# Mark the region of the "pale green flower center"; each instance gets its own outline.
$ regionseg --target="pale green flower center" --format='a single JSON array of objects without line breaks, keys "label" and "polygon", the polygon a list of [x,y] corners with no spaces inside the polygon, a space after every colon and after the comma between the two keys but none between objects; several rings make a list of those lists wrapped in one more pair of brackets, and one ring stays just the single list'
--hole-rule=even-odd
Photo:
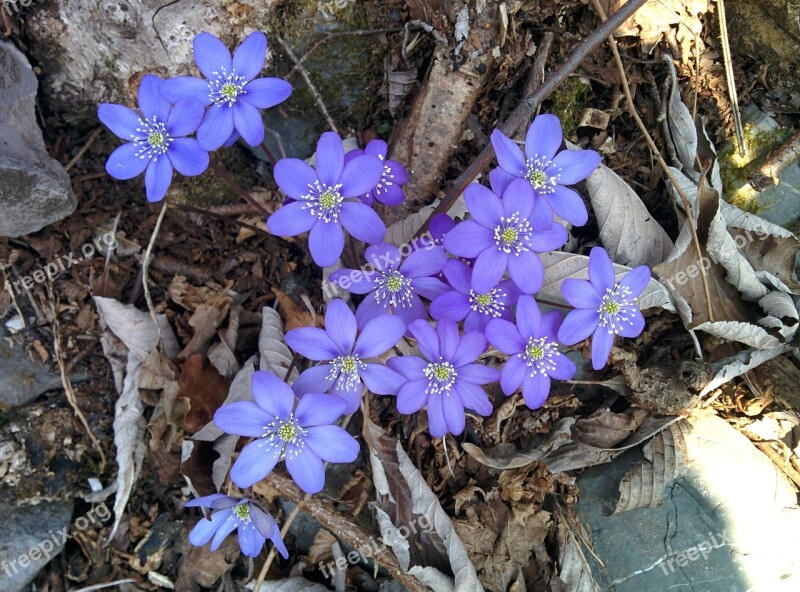
[{"label": "pale green flower center", "polygon": [[331,191],[325,191],[319,198],[319,203],[322,208],[328,209],[333,208],[337,204],[338,200],[338,196]]},{"label": "pale green flower center", "polygon": [[531,184],[535,189],[539,189],[543,187],[547,181],[548,178],[545,172],[540,170],[534,170],[527,176]]},{"label": "pale green flower center", "polygon": [[291,423],[283,423],[278,430],[278,436],[281,440],[286,441],[290,441],[294,439],[297,435],[297,430],[295,426]]},{"label": "pale green flower center", "polygon": [[343,372],[347,373],[354,372],[357,368],[357,361],[353,357],[349,356],[343,358],[341,364],[341,368]]},{"label": "pale green flower center", "polygon": [[615,301],[607,301],[602,304],[602,309],[606,314],[613,315],[617,314],[620,310],[620,304]]},{"label": "pale green flower center", "polygon": [[403,278],[396,276],[392,276],[387,279],[386,285],[387,289],[391,292],[397,292],[401,290],[403,286]]},{"label": "pale green flower center", "polygon": [[479,305],[484,307],[489,305],[493,302],[493,297],[491,293],[486,293],[488,294],[476,295],[474,298],[475,302]]},{"label": "pale green flower center", "polygon": [[250,509],[249,504],[245,503],[237,505],[232,508],[233,513],[242,521],[250,521]]},{"label": "pale green flower center", "polygon": [[223,84],[220,90],[220,95],[225,99],[229,101],[235,99],[238,94],[238,90],[236,85],[230,82],[226,82],[228,83]]},{"label": "pale green flower center", "polygon": [[163,134],[157,131],[151,131],[148,136],[148,142],[152,148],[162,148],[165,144],[165,139]]},{"label": "pale green flower center", "polygon": [[545,354],[544,348],[540,346],[533,343],[529,343],[526,347],[526,350],[525,350],[527,358],[531,360],[539,360],[543,358]]},{"label": "pale green flower center", "polygon": [[426,392],[437,394],[443,393],[448,394],[457,377],[457,372],[451,363],[440,358],[440,362],[435,362],[429,363],[423,371],[429,382]]},{"label": "pale green flower center", "polygon": [[511,244],[515,242],[518,238],[518,233],[516,229],[512,228],[506,228],[502,233],[501,237],[503,242],[507,244]]}]

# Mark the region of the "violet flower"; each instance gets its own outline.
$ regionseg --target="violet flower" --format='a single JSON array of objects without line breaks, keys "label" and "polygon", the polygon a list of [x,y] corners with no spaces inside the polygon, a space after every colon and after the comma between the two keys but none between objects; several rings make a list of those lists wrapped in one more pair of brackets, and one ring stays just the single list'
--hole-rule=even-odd
[{"label": "violet flower", "polygon": [[264,139],[264,125],[259,110],[272,107],[286,100],[293,90],[289,82],[276,78],[253,79],[262,71],[266,58],[267,40],[264,34],[256,31],[248,35],[231,57],[229,50],[222,41],[210,33],[202,32],[195,37],[193,47],[195,62],[205,79],[188,76],[175,77],[166,82],[162,91],[165,98],[173,102],[188,97],[194,97],[209,107],[198,130],[198,142],[203,149],[210,151],[218,149],[230,139],[235,129],[250,146],[258,146]]},{"label": "violet flower", "polygon": [[383,173],[383,163],[379,158],[369,155],[357,156],[345,164],[342,140],[335,132],[322,133],[317,146],[315,169],[297,158],[286,158],[277,162],[274,169],[274,178],[281,190],[295,201],[284,205],[269,217],[267,225],[271,233],[280,236],[293,236],[309,231],[309,249],[316,264],[322,267],[332,266],[339,258],[344,248],[344,227],[352,237],[367,243],[378,243],[384,238],[386,230],[384,223],[374,210],[360,201],[358,197],[372,190],[380,180]]},{"label": "violet flower", "polygon": [[348,432],[332,423],[342,415],[348,403],[342,398],[327,394],[307,393],[298,402],[291,388],[270,372],[255,371],[252,378],[252,391],[255,401],[240,401],[222,406],[216,412],[214,418],[216,425],[227,433],[257,438],[242,449],[230,472],[231,479],[241,488],[249,487],[266,477],[280,460],[285,460],[287,469],[297,485],[307,493],[317,493],[323,488],[325,479],[324,461],[339,463],[353,462],[359,454],[359,444]]},{"label": "violet flower", "polygon": [[311,360],[331,362],[311,367],[303,372],[293,384],[292,388],[296,395],[301,396],[308,392],[322,393],[327,392],[345,399],[347,403],[344,413],[349,415],[355,412],[360,404],[364,385],[373,393],[381,395],[395,394],[404,381],[402,376],[380,363],[363,361],[382,355],[401,339],[406,330],[405,323],[398,317],[386,314],[377,316],[366,324],[356,340],[357,326],[355,317],[346,303],[339,298],[328,303],[325,318],[325,330],[313,327],[305,327],[291,330],[286,333],[285,339],[290,348]]},{"label": "violet flower", "polygon": [[251,501],[245,498],[234,498],[219,493],[197,498],[186,503],[185,507],[203,507],[212,509],[211,517],[201,519],[194,527],[189,535],[189,542],[196,546],[203,546],[211,541],[210,551],[216,551],[227,536],[235,530],[238,530],[238,541],[243,554],[249,557],[257,557],[269,538],[283,557],[288,559],[288,553],[275,520]]},{"label": "violet flower", "polygon": [[367,247],[365,252],[368,263],[363,270],[340,269],[330,275],[329,281],[340,288],[355,294],[365,294],[364,300],[357,307],[356,316],[358,327],[365,327],[370,320],[387,313],[398,315],[408,324],[415,320],[427,318],[427,312],[420,296],[431,300],[447,291],[448,287],[439,279],[432,277],[441,272],[447,259],[443,248],[432,244],[411,253],[404,259],[398,247],[385,243]]},{"label": "violet flower", "polygon": [[430,314],[435,319],[449,318],[454,321],[464,321],[464,332],[483,331],[490,320],[496,318],[511,319],[511,304],[517,300],[519,292],[515,284],[509,280],[503,280],[495,287],[481,295],[471,288],[472,268],[459,259],[449,259],[444,267],[443,272],[452,289],[433,300],[430,306]]},{"label": "violet flower", "polygon": [[650,269],[644,265],[632,269],[617,282],[612,261],[605,250],[595,246],[590,253],[588,267],[589,281],[569,278],[563,280],[561,288],[562,296],[576,309],[569,312],[558,332],[558,340],[567,345],[573,345],[592,335],[592,364],[595,371],[603,368],[607,362],[616,335],[632,338],[638,336],[643,331],[645,322],[641,312],[635,303],[651,278]]},{"label": "violet flower", "polygon": [[471,409],[483,416],[490,416],[494,407],[481,385],[497,381],[501,374],[494,368],[475,361],[485,350],[488,342],[481,331],[468,332],[461,336],[455,322],[449,319],[439,320],[435,331],[426,320],[415,320],[409,327],[422,356],[402,356],[390,358],[386,364],[400,373],[408,380],[399,390],[397,396],[397,407],[399,412],[405,414],[415,413],[427,405],[430,435],[442,438],[448,431],[454,435],[462,434],[465,426],[465,408]]},{"label": "violet flower", "polygon": [[387,160],[388,147],[385,141],[378,139],[372,139],[364,149],[353,149],[345,155],[345,164],[354,158],[365,154],[375,156],[383,162],[383,173],[381,178],[374,189],[360,196],[361,201],[368,206],[373,206],[375,200],[385,205],[392,206],[400,204],[406,198],[401,186],[408,182],[408,175],[404,167],[399,162],[392,160]]},{"label": "violet flower", "polygon": [[597,167],[602,157],[593,150],[565,150],[558,152],[563,140],[561,125],[557,117],[550,114],[542,114],[535,118],[526,135],[524,155],[518,145],[497,129],[492,132],[491,139],[500,167],[489,174],[492,187],[498,194],[503,194],[511,183],[519,177],[529,182],[517,189],[534,202],[532,221],[536,229],[546,229],[552,227],[554,211],[565,220],[577,226],[585,225],[589,216],[583,200],[574,190],[565,187],[586,179]]},{"label": "violet flower", "polygon": [[459,257],[476,258],[471,279],[471,286],[478,294],[486,294],[498,284],[507,268],[511,278],[523,293],[535,293],[541,288],[544,270],[541,261],[536,253],[558,249],[566,243],[568,236],[563,226],[555,224],[548,230],[534,230],[531,219],[534,202],[519,187],[526,184],[525,180],[517,179],[510,184],[501,199],[488,188],[472,183],[464,192],[466,204],[473,219],[461,222],[444,236],[443,243],[448,252]]},{"label": "violet flower", "polygon": [[522,386],[522,395],[529,409],[537,409],[543,405],[550,391],[552,378],[563,380],[570,380],[576,372],[576,365],[557,349],[557,334],[564,316],[558,311],[551,311],[542,315],[533,296],[524,295],[519,298],[516,310],[516,325],[501,319],[490,320],[486,329],[486,337],[492,345],[509,356],[501,371],[500,385],[505,395],[509,396]]},{"label": "violet flower", "polygon": [[128,142],[117,148],[110,156],[106,164],[108,174],[119,181],[131,179],[146,171],[145,176],[146,194],[148,201],[155,202],[163,199],[172,180],[173,168],[184,176],[195,176],[204,172],[208,166],[209,158],[208,153],[201,149],[195,139],[186,137],[197,129],[203,116],[203,105],[195,99],[190,98],[179,101],[172,107],[161,95],[160,90],[164,81],[154,75],[144,75],[138,90],[138,102],[141,115],[122,105],[103,103],[98,107],[98,117],[113,133]]}]

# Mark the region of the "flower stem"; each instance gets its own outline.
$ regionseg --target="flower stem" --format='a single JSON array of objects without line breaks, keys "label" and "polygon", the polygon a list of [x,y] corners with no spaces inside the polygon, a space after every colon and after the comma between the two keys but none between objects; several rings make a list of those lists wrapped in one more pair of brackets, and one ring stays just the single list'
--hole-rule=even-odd
[{"label": "flower stem", "polygon": [[267,146],[265,141],[262,141],[260,145],[261,149],[262,149],[274,168],[277,161],[276,157],[274,155]]},{"label": "flower stem", "polygon": [[212,161],[210,164],[211,169],[244,199],[264,216],[268,216],[268,213],[264,207],[260,204],[243,188],[236,182],[234,178],[218,165]]}]

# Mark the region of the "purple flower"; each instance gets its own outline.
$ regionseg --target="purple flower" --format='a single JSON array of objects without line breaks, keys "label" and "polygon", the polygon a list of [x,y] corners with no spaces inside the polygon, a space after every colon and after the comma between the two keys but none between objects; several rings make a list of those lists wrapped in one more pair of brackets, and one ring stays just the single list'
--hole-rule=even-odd
[{"label": "purple flower", "polygon": [[438,214],[430,218],[429,229],[430,233],[436,244],[441,244],[444,237],[455,225],[454,221],[448,214]]},{"label": "purple flower", "polygon": [[374,210],[357,199],[373,189],[380,180],[383,173],[383,162],[375,156],[367,155],[355,157],[345,165],[342,139],[334,132],[325,132],[319,139],[316,155],[316,170],[301,160],[293,158],[281,159],[274,167],[274,178],[283,192],[295,201],[283,206],[269,217],[267,224],[271,233],[281,236],[293,236],[309,231],[309,246],[313,260],[322,267],[333,265],[339,259],[344,247],[344,236],[342,225],[354,238],[367,243],[378,243],[384,238],[386,230],[384,223]]},{"label": "purple flower", "polygon": [[637,266],[616,282],[613,264],[606,251],[599,247],[594,247],[590,253],[588,267],[589,281],[569,278],[563,280],[561,288],[562,296],[576,309],[569,312],[558,332],[558,340],[567,345],[573,345],[592,335],[592,366],[597,371],[604,367],[612,348],[615,336],[636,337],[642,332],[645,324],[643,316],[635,303],[649,281],[651,273],[647,266]]},{"label": "purple flower", "polygon": [[205,171],[209,162],[209,155],[199,147],[197,140],[185,137],[196,130],[203,116],[203,106],[198,100],[189,98],[179,101],[171,108],[168,101],[162,98],[160,91],[163,81],[156,76],[147,75],[142,78],[138,92],[138,102],[141,115],[122,105],[103,103],[98,107],[98,117],[114,134],[129,142],[116,149],[109,158],[106,164],[107,173],[118,180],[132,179],[146,170],[145,181],[147,199],[152,202],[159,201],[164,197],[172,179],[173,167],[184,176],[196,176]]},{"label": "purple flower", "polygon": [[505,395],[510,396],[522,385],[522,394],[527,406],[531,409],[537,409],[543,405],[550,391],[551,379],[567,380],[572,378],[576,372],[576,365],[557,349],[557,334],[563,318],[559,311],[551,311],[542,315],[532,295],[524,295],[519,298],[516,311],[516,325],[501,319],[494,319],[489,322],[486,329],[486,336],[491,344],[504,353],[510,356],[504,365],[501,374],[500,385]]},{"label": "purple flower", "polygon": [[270,372],[256,371],[252,378],[252,391],[255,401],[241,401],[222,406],[214,415],[215,424],[227,433],[257,438],[243,448],[230,472],[231,479],[241,488],[249,487],[266,477],[281,459],[285,459],[287,469],[297,485],[307,493],[317,493],[323,488],[325,477],[323,461],[345,463],[354,461],[360,451],[356,440],[342,428],[331,424],[343,414],[347,403],[344,399],[327,394],[307,393],[298,402],[291,388]]},{"label": "purple flower", "polygon": [[371,155],[380,159],[383,163],[383,173],[381,179],[372,190],[359,197],[363,203],[369,206],[373,206],[375,200],[385,205],[392,206],[399,204],[406,198],[400,186],[408,182],[408,175],[405,169],[399,162],[392,160],[386,160],[388,149],[387,143],[379,139],[374,139],[368,143],[365,149],[353,149],[345,155],[345,164],[357,156]]},{"label": "purple flower", "polygon": [[270,539],[283,557],[288,559],[288,552],[282,540],[280,530],[272,517],[250,501],[246,499],[230,497],[222,494],[213,494],[186,502],[186,507],[203,507],[212,509],[211,517],[202,519],[198,522],[189,534],[189,541],[196,546],[202,546],[211,541],[211,552],[216,551],[229,534],[238,529],[238,539],[241,550],[247,557],[255,557],[259,554],[267,539]]},{"label": "purple flower", "polygon": [[460,337],[456,322],[443,318],[438,323],[435,331],[426,320],[415,320],[409,327],[422,356],[402,356],[389,359],[386,364],[402,374],[408,381],[399,389],[397,396],[397,407],[399,412],[405,414],[415,413],[427,405],[430,435],[442,438],[448,431],[455,435],[461,434],[465,426],[465,408],[471,409],[483,416],[490,416],[494,408],[481,385],[497,381],[501,374],[495,369],[475,361],[485,350],[488,342],[481,331],[469,332]]},{"label": "purple flower", "polygon": [[495,287],[481,295],[471,288],[472,268],[457,259],[449,259],[442,272],[453,289],[436,298],[430,305],[430,314],[435,319],[447,318],[457,322],[464,320],[464,332],[483,331],[490,320],[496,318],[511,319],[511,304],[517,300],[519,294],[515,284],[509,280],[503,280]]},{"label": "purple flower", "polygon": [[585,179],[596,169],[602,157],[596,152],[591,150],[563,150],[557,154],[563,139],[561,125],[556,115],[542,114],[535,118],[527,132],[524,155],[518,146],[497,129],[492,132],[491,139],[500,167],[490,172],[490,181],[493,189],[499,194],[503,194],[511,183],[518,178],[526,179],[527,183],[517,189],[534,202],[532,220],[536,229],[547,229],[552,225],[554,211],[565,220],[577,226],[583,226],[588,220],[587,209],[581,197],[574,190],[564,187]]},{"label": "purple flower", "polygon": [[448,252],[460,257],[476,258],[471,279],[471,286],[478,294],[486,294],[498,284],[507,268],[511,278],[523,293],[535,293],[541,288],[543,277],[543,266],[536,252],[543,252],[558,249],[566,243],[568,236],[563,226],[556,224],[547,230],[534,230],[530,220],[534,202],[519,187],[528,183],[524,180],[517,179],[509,185],[501,199],[489,189],[477,184],[470,185],[464,192],[466,204],[473,219],[461,222],[445,235],[443,243]]},{"label": "purple flower", "polygon": [[235,128],[248,144],[255,146],[261,143],[264,137],[264,127],[259,110],[272,107],[286,100],[293,90],[289,82],[276,78],[262,78],[253,80],[263,68],[266,56],[267,40],[264,34],[256,31],[248,35],[234,53],[233,58],[224,43],[212,34],[203,31],[195,37],[193,46],[195,62],[205,79],[188,76],[177,77],[166,81],[162,92],[167,99],[174,102],[187,97],[194,97],[210,108],[206,112],[197,134],[200,146],[209,151],[216,150],[228,141]]},{"label": "purple flower", "polygon": [[383,314],[366,323],[357,340],[356,318],[343,300],[335,299],[328,304],[325,319],[325,331],[311,326],[291,330],[285,335],[286,342],[293,350],[312,360],[331,362],[312,367],[303,372],[291,387],[299,397],[308,392],[327,392],[345,399],[348,403],[343,413],[352,414],[357,410],[361,400],[362,390],[365,385],[373,393],[383,395],[394,394],[404,381],[401,376],[381,363],[367,362],[363,360],[382,355],[401,339],[406,329],[405,324],[399,317]]},{"label": "purple flower", "polygon": [[356,309],[356,317],[359,327],[365,327],[370,320],[387,313],[399,315],[407,325],[416,319],[427,319],[427,314],[420,296],[431,300],[447,291],[448,287],[439,279],[432,277],[441,272],[447,260],[445,252],[441,247],[430,244],[423,249],[412,252],[404,260],[399,248],[386,243],[382,243],[366,248],[366,257],[368,264],[363,270],[341,269],[331,274],[329,280],[339,287],[352,293],[367,295]]}]

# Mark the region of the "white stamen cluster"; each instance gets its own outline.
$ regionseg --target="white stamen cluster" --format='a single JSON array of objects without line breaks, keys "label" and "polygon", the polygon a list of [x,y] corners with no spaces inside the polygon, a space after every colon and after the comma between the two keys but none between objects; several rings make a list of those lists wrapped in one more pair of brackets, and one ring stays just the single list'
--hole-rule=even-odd
[{"label": "white stamen cluster", "polygon": [[297,456],[304,446],[303,436],[307,435],[307,430],[302,427],[292,413],[288,419],[284,420],[276,417],[273,421],[263,427],[264,432],[262,437],[266,440],[266,444],[270,447],[274,448],[276,447],[280,448],[280,458],[285,458],[287,452],[291,452],[292,456]]},{"label": "white stamen cluster", "polygon": [[501,288],[494,288],[486,294],[477,294],[474,290],[470,290],[469,299],[469,303],[471,310],[479,312],[481,314],[496,318],[501,316],[505,309],[505,305],[499,300],[507,295]]},{"label": "white stamen cluster", "polygon": [[607,329],[609,333],[618,334],[623,324],[633,325],[633,319],[635,315],[635,306],[632,306],[638,298],[631,298],[632,291],[627,287],[616,284],[613,289],[608,287],[597,311],[600,316],[599,326]]},{"label": "white stamen cluster", "polygon": [[213,78],[208,79],[209,97],[213,104],[220,106],[225,105],[232,107],[236,102],[239,95],[245,94],[244,87],[248,81],[243,76],[237,75],[234,68],[229,74],[223,67],[222,72],[213,72]]},{"label": "white stamen cluster", "polygon": [[526,219],[521,219],[519,212],[514,212],[513,215],[500,217],[500,223],[494,228],[494,236],[496,244],[499,250],[509,254],[519,255],[519,253],[530,250],[528,243],[532,233],[530,222]]},{"label": "white stamen cluster", "polygon": [[304,202],[306,208],[315,216],[319,219],[325,222],[338,221],[339,214],[343,198],[339,191],[342,185],[338,184],[332,187],[321,183],[318,179],[313,184],[309,185],[309,193],[301,197]]},{"label": "white stamen cluster", "polygon": [[134,144],[138,149],[136,156],[143,159],[150,159],[162,155],[166,153],[172,141],[172,137],[168,134],[165,123],[158,121],[154,115],[150,120],[142,120],[143,125],[136,128],[137,135],[133,136]]},{"label": "white stamen cluster", "polygon": [[534,190],[541,194],[548,194],[553,192],[560,179],[560,168],[553,169],[549,167],[553,164],[551,160],[541,157],[535,154],[533,158],[528,158],[527,163],[527,171],[525,175],[531,184]]},{"label": "white stamen cluster", "polygon": [[251,522],[250,513],[250,508],[249,503],[236,504],[238,505],[233,506],[232,511],[238,520],[246,524]]},{"label": "white stamen cluster", "polygon": [[340,376],[343,376],[343,385],[346,390],[351,390],[354,386],[360,382],[360,378],[359,371],[366,368],[366,364],[360,360],[359,356],[355,354],[351,354],[347,356],[339,356],[331,361],[331,369],[327,377],[333,380]]},{"label": "white stamen cluster", "polygon": [[424,374],[429,381],[426,392],[430,394],[442,394],[449,395],[451,389],[457,378],[457,373],[452,364],[440,357],[438,362],[432,362],[427,365],[423,371]]},{"label": "white stamen cluster", "polygon": [[556,342],[548,339],[547,337],[536,338],[530,337],[523,352],[516,354],[523,358],[530,371],[530,376],[532,377],[538,374],[547,375],[556,369],[556,365],[553,359],[555,354],[558,353]]},{"label": "white stamen cluster", "polygon": [[374,296],[377,302],[385,307],[389,306],[396,307],[406,307],[411,305],[411,298],[414,293],[411,278],[407,278],[403,273],[398,270],[386,270],[381,272],[381,276],[376,279],[378,286],[374,292]]}]

